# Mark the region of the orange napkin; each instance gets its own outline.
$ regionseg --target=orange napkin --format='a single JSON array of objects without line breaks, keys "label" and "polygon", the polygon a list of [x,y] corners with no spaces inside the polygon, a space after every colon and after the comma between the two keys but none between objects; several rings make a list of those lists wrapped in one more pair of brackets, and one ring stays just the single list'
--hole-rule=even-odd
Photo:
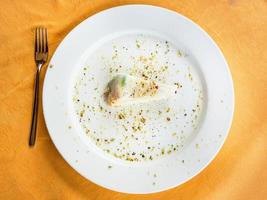
[{"label": "orange napkin", "polygon": [[[262,0],[249,1],[245,0],[226,0],[222,1],[202,0],[167,0],[163,1],[155,0],[132,1],[122,0],[96,0],[86,1],[74,0],[70,1],[64,0],[30,0],[26,1],[1,1],[0,6],[0,199],[95,199],[104,200],[108,199],[119,200],[142,199],[161,199],[220,200],[267,199],[267,57],[267,0]],[[174,189],[156,194],[146,195],[130,195],[113,192],[100,187],[83,178],[66,163],[56,150],[48,134],[43,118],[42,109],[39,113],[39,119],[37,140],[35,148],[28,148],[28,141],[32,109],[33,85],[35,66],[33,55],[33,31],[35,27],[41,25],[47,27],[49,31],[49,37],[50,57],[65,35],[80,22],[98,11],[126,3],[143,3],[161,6],[174,10],[192,19],[204,28],[214,39],[222,50],[229,64],[233,77],[235,89],[236,103],[234,121],[228,138],[223,148],[214,161],[202,172],[190,181]],[[45,73],[45,68],[42,72],[41,82]]]}]

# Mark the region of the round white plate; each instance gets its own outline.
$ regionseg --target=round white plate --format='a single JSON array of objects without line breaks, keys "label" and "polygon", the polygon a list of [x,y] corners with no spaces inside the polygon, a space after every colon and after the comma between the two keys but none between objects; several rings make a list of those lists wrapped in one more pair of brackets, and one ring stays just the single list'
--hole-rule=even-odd
[{"label": "round white plate", "polygon": [[[99,185],[112,190],[128,193],[150,193],[162,191],[179,185],[187,181],[204,169],[212,160],[221,148],[228,133],[232,119],[234,107],[234,96],[232,79],[226,62],[221,52],[212,39],[200,28],[190,20],[172,11],[157,7],[145,5],[128,5],[113,8],[103,11],[85,20],[71,31],[62,42],[51,59],[45,78],[43,93],[43,107],[46,124],[55,146],[67,162],[78,172],[86,178]],[[102,98],[106,83],[118,73],[127,73],[138,77],[147,76],[158,83],[172,84],[178,87],[173,97],[163,100],[147,103],[114,108],[106,105]]]}]

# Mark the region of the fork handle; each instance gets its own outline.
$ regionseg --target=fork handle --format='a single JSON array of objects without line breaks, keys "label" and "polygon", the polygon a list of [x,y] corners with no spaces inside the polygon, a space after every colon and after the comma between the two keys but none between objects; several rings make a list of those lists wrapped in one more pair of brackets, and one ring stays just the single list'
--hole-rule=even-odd
[{"label": "fork handle", "polygon": [[41,64],[38,64],[36,73],[35,77],[34,90],[34,100],[33,107],[32,120],[30,134],[29,144],[30,146],[34,146],[36,138],[37,121],[38,117],[38,110],[39,92],[39,80],[40,74]]}]

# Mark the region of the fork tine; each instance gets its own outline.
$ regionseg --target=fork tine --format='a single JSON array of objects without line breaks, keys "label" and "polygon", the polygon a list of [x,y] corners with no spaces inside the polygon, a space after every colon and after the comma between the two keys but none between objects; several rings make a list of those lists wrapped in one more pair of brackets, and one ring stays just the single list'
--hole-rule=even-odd
[{"label": "fork tine", "polygon": [[43,49],[44,47],[44,52],[46,52],[46,28],[44,28],[43,31],[43,35],[44,39],[43,37],[44,42],[43,45],[44,45]]},{"label": "fork tine", "polygon": [[42,45],[41,52],[44,52],[44,30],[45,29],[41,28],[41,39]]},{"label": "fork tine", "polygon": [[36,52],[39,52],[40,50],[40,44],[39,37],[40,39],[39,34],[39,28],[36,28],[36,42],[35,40],[36,44]]},{"label": "fork tine", "polygon": [[48,52],[48,37],[47,30],[45,27],[45,42],[46,40],[45,45],[45,52]]},{"label": "fork tine", "polygon": [[41,52],[42,45],[41,40],[41,35],[40,26],[38,29],[38,41],[39,45],[38,52]]},{"label": "fork tine", "polygon": [[37,52],[41,52],[42,50],[42,42],[41,38],[42,40],[41,35],[41,30],[39,26],[38,31],[38,37],[39,47],[39,51]]},{"label": "fork tine", "polygon": [[35,30],[35,52],[37,52],[37,27]]},{"label": "fork tine", "polygon": [[42,38],[41,29],[39,26],[39,52],[42,52]]},{"label": "fork tine", "polygon": [[43,31],[42,30],[43,34],[43,52],[46,52],[45,48],[46,48],[45,44],[46,46],[46,41],[45,37],[46,39],[45,34],[45,28],[42,29]]}]

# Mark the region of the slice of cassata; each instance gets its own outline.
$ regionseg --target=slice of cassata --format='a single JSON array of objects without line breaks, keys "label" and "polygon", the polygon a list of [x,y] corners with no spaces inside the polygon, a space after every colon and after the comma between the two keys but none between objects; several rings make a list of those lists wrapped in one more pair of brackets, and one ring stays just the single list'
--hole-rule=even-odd
[{"label": "slice of cassata", "polygon": [[115,106],[120,106],[132,104],[137,103],[141,103],[158,100],[170,98],[174,95],[177,88],[176,86],[172,85],[163,84],[157,83],[151,80],[148,80],[125,74],[118,74],[108,83],[104,94],[105,100],[108,105]]}]

